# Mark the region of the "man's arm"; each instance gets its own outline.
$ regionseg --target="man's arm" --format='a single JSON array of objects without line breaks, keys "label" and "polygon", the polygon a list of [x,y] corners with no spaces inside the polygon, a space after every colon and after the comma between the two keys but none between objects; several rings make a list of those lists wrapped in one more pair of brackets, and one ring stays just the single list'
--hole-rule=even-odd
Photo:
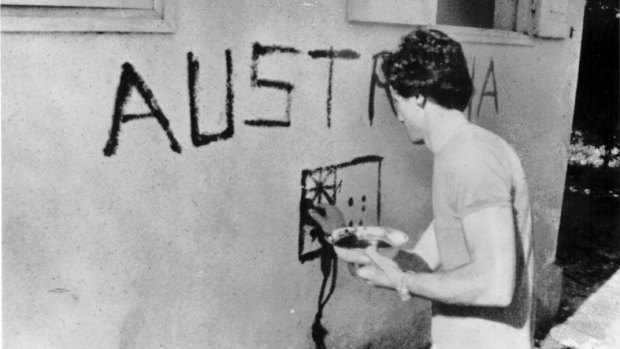
[{"label": "man's arm", "polygon": [[[383,249],[382,254],[390,258],[394,258],[401,266],[405,270],[423,271],[435,270],[440,262],[435,239],[434,221],[429,225],[415,245],[407,250],[406,246],[402,249],[395,248]],[[310,209],[309,214],[321,227],[324,232],[330,232],[335,229],[346,226],[341,212],[336,206],[327,204],[317,204],[316,206],[324,213],[320,213],[315,209]],[[333,247],[340,258],[350,263],[361,264],[366,264],[370,263],[369,258],[357,251],[352,253],[346,249],[335,246]]]},{"label": "man's arm", "polygon": [[404,274],[393,261],[377,254],[375,250],[370,249],[366,251],[374,264],[359,270],[357,274],[378,285],[396,288],[400,286],[401,280],[405,280],[405,285],[409,291],[420,296],[445,303],[484,306],[506,306],[511,303],[515,285],[516,265],[516,253],[515,234],[511,206],[493,206],[472,212],[463,218],[463,226],[470,255],[470,262],[456,269],[444,272],[407,274],[403,279]]},{"label": "man's arm", "polygon": [[420,238],[416,244],[414,248],[407,252],[413,253],[418,255],[427,263],[431,270],[435,270],[439,267],[440,263],[440,258],[439,254],[436,240],[435,227],[435,221],[433,220],[429,225]]},{"label": "man's arm", "polygon": [[[440,259],[435,236],[434,221],[429,224],[427,229],[423,232],[421,236],[416,242],[410,246],[405,245],[395,253],[393,259],[403,271],[426,272],[431,272],[437,269],[440,263]],[[384,253],[383,255],[390,256]]]}]

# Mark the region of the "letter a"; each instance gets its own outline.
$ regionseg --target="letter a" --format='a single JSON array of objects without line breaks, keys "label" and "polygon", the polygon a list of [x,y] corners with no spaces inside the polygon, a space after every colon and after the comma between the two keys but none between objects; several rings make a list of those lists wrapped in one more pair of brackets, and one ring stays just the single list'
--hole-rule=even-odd
[{"label": "letter a", "polygon": [[[132,120],[153,117],[157,120],[162,128],[166,133],[170,141],[170,146],[173,151],[181,154],[181,147],[175,138],[169,127],[169,122],[159,107],[154,97],[152,92],[139,75],[135,71],[133,67],[129,62],[122,65],[123,71],[121,75],[120,82],[117,92],[111,130],[110,128],[108,141],[103,151],[105,156],[111,156],[115,154],[118,143],[118,137],[120,130],[121,123],[125,123]],[[136,88],[151,112],[148,114],[124,114],[124,108],[130,94],[131,86]]]},{"label": "letter a", "polygon": [[[494,67],[494,63],[492,59],[491,59],[489,68],[488,68],[486,76],[484,82],[481,95],[479,101],[476,116],[479,117],[482,103],[484,97],[494,97],[494,104],[496,113],[499,113],[497,84],[495,76]],[[490,76],[492,77],[493,89],[492,91],[486,91],[487,84]]]}]

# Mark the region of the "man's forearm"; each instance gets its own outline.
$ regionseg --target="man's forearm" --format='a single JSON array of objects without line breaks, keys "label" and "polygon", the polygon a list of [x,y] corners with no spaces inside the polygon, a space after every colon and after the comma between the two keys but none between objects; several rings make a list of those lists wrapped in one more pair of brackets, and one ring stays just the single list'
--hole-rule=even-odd
[{"label": "man's forearm", "polygon": [[434,273],[424,259],[416,253],[411,252],[399,251],[393,259],[404,272],[411,271],[415,272],[412,276],[408,276],[406,280],[406,286],[411,292],[422,297],[447,303],[468,304],[476,303],[477,299],[482,291],[480,285],[485,283],[476,274],[472,267],[466,266],[451,272],[438,272]]},{"label": "man's forearm", "polygon": [[504,291],[507,287],[512,288],[513,283],[492,277],[493,274],[487,272],[479,269],[474,265],[470,264],[460,268],[446,272],[441,271],[432,273],[424,272],[420,272],[412,274],[407,274],[404,279],[405,285],[410,292],[419,296],[444,303],[469,305],[488,306],[507,306],[511,301],[512,291],[508,292]]},{"label": "man's forearm", "polygon": [[412,253],[399,250],[395,257],[393,259],[403,271],[413,271],[417,273],[431,273],[432,270],[427,262],[421,256],[416,253]]},{"label": "man's forearm", "polygon": [[517,267],[516,256],[515,233],[511,206],[498,205],[480,209],[470,213],[461,219],[469,255],[469,262],[457,268],[433,273],[421,273],[417,275],[408,275],[401,279],[398,287],[402,289],[403,280],[412,293],[441,302],[467,305],[490,306],[507,306],[512,300],[516,279]]}]

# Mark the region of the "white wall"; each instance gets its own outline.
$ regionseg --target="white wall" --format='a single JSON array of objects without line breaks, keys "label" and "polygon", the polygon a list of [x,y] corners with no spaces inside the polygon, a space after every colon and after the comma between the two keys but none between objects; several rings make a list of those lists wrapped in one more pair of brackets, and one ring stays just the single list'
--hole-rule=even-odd
[{"label": "white wall", "polygon": [[[4,343],[6,348],[306,348],[314,345],[310,334],[322,281],[319,259],[300,264],[298,250],[302,171],[345,163],[368,154],[381,156],[381,224],[405,230],[414,238],[431,219],[430,196],[431,155],[422,147],[411,146],[404,130],[392,115],[382,90],[376,90],[374,122],[368,123],[368,103],[373,53],[394,48],[411,27],[347,23],[345,1],[289,1],[191,0],[178,5],[176,34],[2,34],[3,279]],[[533,202],[538,262],[543,265],[554,259],[576,82],[583,6],[572,3],[570,23],[576,28],[574,37],[566,40],[532,40],[532,45],[463,43],[471,67],[475,63],[473,121],[499,133],[516,146],[529,178]],[[360,347],[372,341],[374,347],[393,347],[424,342],[428,325],[428,304],[420,299],[404,305],[393,292],[376,290],[349,276],[345,264],[339,265],[335,292],[324,309],[323,323],[330,332],[326,339],[328,348]],[[153,117],[122,123],[115,154],[104,156],[123,65],[128,61],[152,91],[182,152],[172,151],[165,133]],[[231,53],[234,129],[233,137],[197,147],[191,143],[187,56],[190,51],[200,63],[197,94],[201,133],[218,132],[226,119],[226,49]],[[292,83],[290,127],[259,127],[245,124],[245,120],[284,118],[287,92],[252,86],[252,44],[295,48],[299,53],[265,55],[258,60],[258,78]],[[332,48],[359,53],[358,59],[336,59],[333,66],[331,125],[327,125],[329,59],[312,58],[307,52]],[[491,60],[497,84],[498,112],[491,97],[479,98]],[[343,182],[351,192],[371,195],[377,192],[376,180],[354,181]],[[124,112],[145,113],[149,111],[135,90]],[[360,215],[372,223],[378,212],[369,209]],[[346,208],[345,195],[337,203]]]}]

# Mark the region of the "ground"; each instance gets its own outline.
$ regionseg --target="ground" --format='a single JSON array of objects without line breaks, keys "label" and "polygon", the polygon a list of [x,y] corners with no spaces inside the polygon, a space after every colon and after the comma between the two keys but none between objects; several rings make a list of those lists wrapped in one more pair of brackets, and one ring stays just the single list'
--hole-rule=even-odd
[{"label": "ground", "polygon": [[569,167],[558,240],[557,262],[563,269],[563,287],[559,310],[553,320],[538,329],[535,337],[538,344],[543,340],[552,326],[563,322],[574,313],[579,306],[620,268],[620,171],[616,169],[578,168]]}]

